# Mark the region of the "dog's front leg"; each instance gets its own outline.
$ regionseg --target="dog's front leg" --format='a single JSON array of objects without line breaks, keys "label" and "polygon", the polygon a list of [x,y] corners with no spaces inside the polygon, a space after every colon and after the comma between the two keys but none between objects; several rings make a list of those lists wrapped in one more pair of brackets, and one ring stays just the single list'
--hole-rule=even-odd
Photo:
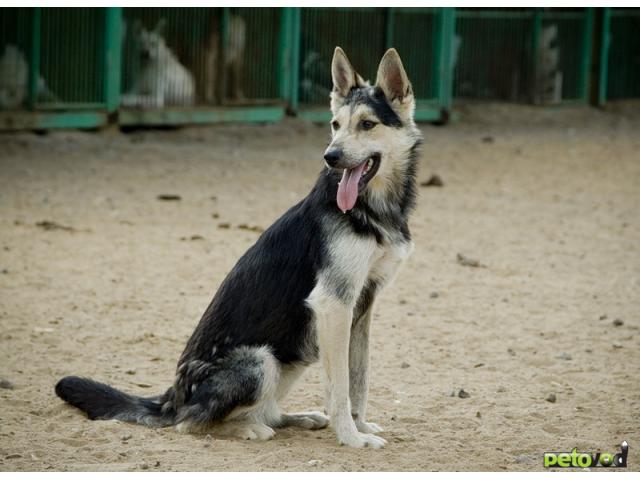
[{"label": "dog's front leg", "polygon": [[351,414],[351,404],[349,390],[349,344],[353,307],[344,303],[342,300],[323,293],[314,295],[313,305],[317,324],[318,343],[328,385],[327,394],[327,410],[330,416],[332,426],[337,436],[339,443],[355,447],[370,446],[378,449],[386,444],[385,440],[372,434],[359,432]]},{"label": "dog's front leg", "polygon": [[365,422],[369,383],[369,333],[370,325],[373,309],[372,303],[363,315],[358,318],[354,318],[351,328],[351,335],[349,353],[349,369],[351,412],[357,428],[360,432],[367,433],[377,433],[382,431],[383,429],[374,423]]}]

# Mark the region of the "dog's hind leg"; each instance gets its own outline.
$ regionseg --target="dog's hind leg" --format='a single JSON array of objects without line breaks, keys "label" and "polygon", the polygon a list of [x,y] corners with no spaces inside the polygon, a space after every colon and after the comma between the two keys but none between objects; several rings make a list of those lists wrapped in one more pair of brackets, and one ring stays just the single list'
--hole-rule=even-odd
[{"label": "dog's hind leg", "polygon": [[211,429],[225,435],[231,435],[246,439],[266,440],[272,438],[275,433],[271,427],[279,424],[281,416],[276,403],[275,398],[280,376],[280,364],[267,347],[239,347],[212,363],[197,361],[186,362],[180,366],[174,389],[186,399],[179,399],[181,406],[177,409],[176,427],[179,432],[201,431]]},{"label": "dog's hind leg", "polygon": [[[286,413],[281,414],[279,423],[276,427],[286,427],[293,426],[301,428],[313,430],[325,428],[329,425],[329,417],[318,411],[310,411],[308,412]],[[295,382],[301,375],[306,367],[304,366],[289,366],[283,368],[279,386],[278,385],[277,398],[278,401],[284,398]]]},{"label": "dog's hind leg", "polygon": [[329,418],[320,412],[316,411],[309,412],[303,412],[288,414],[282,414],[280,426],[284,427],[293,426],[305,429],[313,430],[325,428],[329,425]]},{"label": "dog's hind leg", "polygon": [[[324,428],[329,425],[329,418],[320,412],[316,411],[310,411],[308,412],[286,413],[280,413],[276,424],[272,425],[279,428],[293,426],[312,430]],[[285,397],[302,374],[307,366],[303,364],[282,365],[279,384],[276,393],[276,400],[280,401]],[[275,419],[277,417],[271,416]]]},{"label": "dog's hind leg", "polygon": [[233,437],[245,440],[259,440],[264,441],[269,440],[274,437],[275,431],[270,427],[262,423],[257,423],[246,420],[230,420],[217,425],[214,429],[215,435]]}]

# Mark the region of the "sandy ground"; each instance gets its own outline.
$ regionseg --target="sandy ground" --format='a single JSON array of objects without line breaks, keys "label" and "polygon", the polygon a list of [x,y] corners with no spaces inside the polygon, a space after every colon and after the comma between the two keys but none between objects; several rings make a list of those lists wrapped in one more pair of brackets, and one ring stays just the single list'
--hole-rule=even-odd
[{"label": "sandy ground", "polygon": [[[582,109],[549,109],[491,106],[462,108],[459,123],[445,127],[426,126],[420,181],[437,172],[445,187],[423,187],[412,224],[416,247],[413,257],[379,303],[372,334],[372,378],[368,417],[383,426],[389,445],[382,451],[339,448],[331,431],[280,430],[273,441],[258,443],[190,435],[114,422],[92,422],[54,396],[54,383],[66,374],[84,374],[142,396],[161,392],[171,383],[178,355],[222,278],[260,233],[242,227],[265,227],[308,192],[321,166],[328,129],[292,120],[272,126],[224,126],[166,131],[28,134],[0,134],[0,377],[14,386],[0,389],[0,470],[540,470],[544,451],[617,451],[622,440],[630,442],[629,469],[640,469],[640,107],[636,105],[604,112]],[[322,409],[320,367],[315,364],[285,402],[288,410]],[[480,261],[485,267],[462,266],[455,260],[458,253]],[[180,194],[180,201],[158,201],[158,194]],[[456,395],[462,387],[469,398]]]}]

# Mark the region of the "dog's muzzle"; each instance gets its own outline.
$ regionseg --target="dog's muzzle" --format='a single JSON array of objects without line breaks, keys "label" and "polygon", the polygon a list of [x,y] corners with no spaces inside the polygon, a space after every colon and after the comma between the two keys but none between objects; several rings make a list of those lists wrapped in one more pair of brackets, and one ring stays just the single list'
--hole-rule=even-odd
[{"label": "dog's muzzle", "polygon": [[325,152],[324,157],[325,161],[329,167],[334,168],[339,168],[339,164],[343,157],[343,152],[339,149],[329,149]]}]

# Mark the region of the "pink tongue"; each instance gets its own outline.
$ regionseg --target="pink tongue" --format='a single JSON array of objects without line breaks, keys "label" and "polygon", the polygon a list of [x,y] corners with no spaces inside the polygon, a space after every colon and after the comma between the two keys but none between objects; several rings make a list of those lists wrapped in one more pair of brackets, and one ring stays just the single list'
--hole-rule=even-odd
[{"label": "pink tongue", "polygon": [[337,196],[337,204],[340,210],[344,213],[353,208],[356,202],[358,194],[358,184],[367,162],[364,162],[360,165],[351,169],[345,169],[341,180],[338,187]]}]

